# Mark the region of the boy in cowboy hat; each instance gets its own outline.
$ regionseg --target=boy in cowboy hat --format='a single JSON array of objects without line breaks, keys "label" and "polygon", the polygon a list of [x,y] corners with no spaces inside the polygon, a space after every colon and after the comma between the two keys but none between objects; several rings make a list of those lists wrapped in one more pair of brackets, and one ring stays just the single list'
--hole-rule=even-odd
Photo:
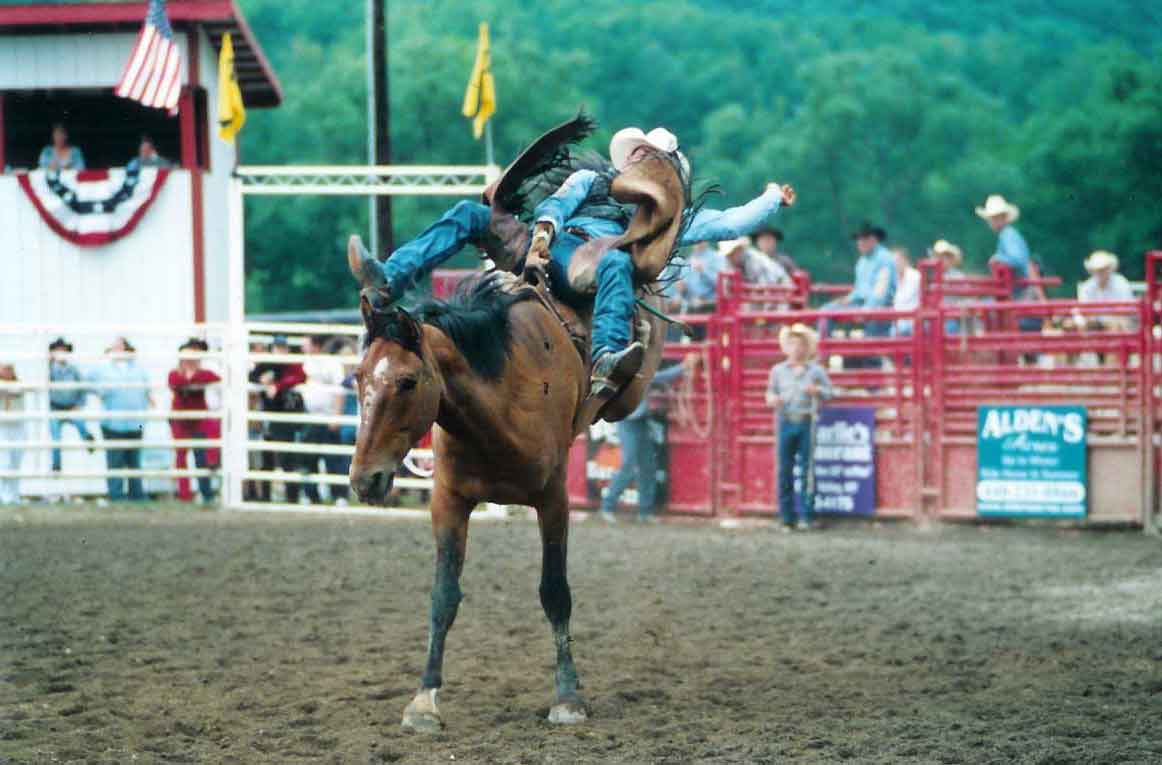
[{"label": "boy in cowboy hat", "polygon": [[[534,209],[535,223],[525,270],[550,269],[563,278],[574,250],[592,238],[623,235],[630,221],[632,210],[615,202],[608,193],[612,176],[658,152],[674,157],[688,176],[689,164],[678,148],[678,140],[668,129],[657,127],[647,133],[633,126],[616,132],[608,149],[612,166],[609,175],[586,168],[573,172],[557,190]],[[460,202],[420,235],[397,250],[382,264],[364,254],[348,252],[352,271],[395,300],[418,279],[473,241],[480,241],[489,230],[490,208],[480,203]],[[633,264],[628,253],[612,249],[601,259],[596,272],[597,284],[591,341],[592,374],[594,381],[625,380],[635,374],[645,356],[642,344],[631,340],[631,324],[634,307]],[[741,206],[724,210],[700,209],[683,233],[680,244],[737,238],[754,230],[782,205],[792,205],[796,195],[791,187],[769,182],[762,195]]]},{"label": "boy in cowboy hat", "polygon": [[[931,256],[941,260],[944,280],[951,280],[963,278],[964,274],[961,268],[963,260],[963,252],[959,247],[944,239],[939,239],[930,248]],[[945,324],[945,334],[959,334],[961,330],[961,323],[959,319],[946,319]],[[947,303],[959,301],[963,298],[945,296],[943,302]]]},{"label": "boy in cowboy hat", "polygon": [[[765,398],[767,405],[777,410],[778,450],[778,506],[784,532],[797,526],[801,530],[810,530],[813,518],[814,499],[813,460],[814,421],[819,401],[833,398],[834,392],[830,379],[822,366],[813,361],[817,345],[817,335],[813,329],[801,323],[782,327],[779,336],[780,345],[787,359],[771,368]],[[802,515],[797,517],[794,505],[794,469],[797,458],[801,464],[803,493],[802,500]]]},{"label": "boy in cowboy hat", "polygon": [[[69,388],[51,388],[49,392],[49,405],[51,411],[75,411],[85,403],[86,391],[75,385],[83,380],[81,373],[68,359],[73,350],[73,346],[60,336],[49,345],[49,378],[51,383],[70,383]],[[55,443],[59,443],[63,428],[67,424],[71,424],[83,440],[91,444],[96,440],[89,430],[84,419],[53,419],[49,420],[50,439]],[[51,465],[53,472],[61,472],[61,452],[59,448],[53,448],[51,455]]]}]

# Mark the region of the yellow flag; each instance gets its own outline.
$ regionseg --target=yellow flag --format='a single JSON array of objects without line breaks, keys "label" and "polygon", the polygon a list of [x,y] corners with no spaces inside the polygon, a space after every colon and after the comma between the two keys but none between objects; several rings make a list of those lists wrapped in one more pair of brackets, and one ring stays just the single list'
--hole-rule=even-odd
[{"label": "yellow flag", "polygon": [[474,66],[467,87],[462,112],[465,117],[473,118],[473,129],[474,135],[478,140],[483,133],[485,125],[496,110],[494,81],[491,68],[490,48],[488,26],[486,22],[482,22],[480,26],[477,52]]},{"label": "yellow flag", "polygon": [[233,143],[236,135],[244,125],[246,118],[246,113],[239,85],[237,81],[234,64],[234,53],[230,34],[226,33],[222,38],[219,60],[218,85],[218,109],[219,135],[225,141]]}]

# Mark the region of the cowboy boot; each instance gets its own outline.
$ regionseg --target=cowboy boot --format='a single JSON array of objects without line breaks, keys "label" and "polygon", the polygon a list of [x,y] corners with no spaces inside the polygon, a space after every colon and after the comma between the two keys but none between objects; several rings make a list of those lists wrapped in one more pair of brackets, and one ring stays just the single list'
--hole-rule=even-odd
[{"label": "cowboy boot", "polygon": [[621,351],[604,353],[593,361],[591,375],[590,396],[600,396],[607,392],[614,393],[630,382],[640,369],[644,360],[645,349],[642,343],[635,341]]}]

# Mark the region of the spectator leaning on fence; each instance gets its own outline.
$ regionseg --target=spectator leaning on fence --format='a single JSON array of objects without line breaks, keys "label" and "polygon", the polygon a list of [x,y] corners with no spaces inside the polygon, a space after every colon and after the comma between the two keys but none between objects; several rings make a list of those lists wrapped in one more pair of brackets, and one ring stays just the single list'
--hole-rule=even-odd
[{"label": "spectator leaning on fence", "polygon": [[718,242],[719,253],[724,257],[728,266],[740,274],[744,282],[757,285],[790,285],[791,279],[786,270],[774,260],[753,248],[749,237],[744,236],[737,239]]},{"label": "spectator leaning on fence", "polygon": [[86,165],[80,148],[70,145],[68,132],[63,124],[57,123],[52,126],[51,143],[43,148],[38,158],[38,166],[43,169],[55,171],[60,170],[84,170]]},{"label": "spectator leaning on fence", "polygon": [[[134,356],[135,350],[126,338],[118,337],[108,350],[109,360],[90,372],[88,381],[92,383],[107,415],[101,422],[102,435],[106,442],[141,442],[147,421],[138,414],[154,407],[147,374],[138,364]],[[108,494],[110,501],[141,501],[145,499],[141,477],[107,477]],[[124,448],[112,448],[105,443],[106,463],[109,470],[141,470],[141,448],[131,445]],[[120,411],[127,414],[117,416]]]},{"label": "spectator leaning on fence", "polygon": [[[52,412],[64,412],[77,410],[82,406],[86,397],[86,391],[79,386],[83,379],[80,372],[68,359],[74,348],[63,338],[58,338],[49,345],[49,383],[63,383],[69,386],[61,388],[49,388],[49,407]],[[55,443],[59,443],[64,425],[71,424],[84,441],[91,443],[95,440],[88,428],[84,419],[79,417],[62,419],[49,418],[50,439]],[[61,449],[53,448],[51,454],[51,468],[55,473],[61,470]]]},{"label": "spectator leaning on fence", "polygon": [[[941,263],[943,281],[950,281],[964,278],[964,274],[961,268],[963,261],[963,254],[960,248],[946,240],[940,238],[931,247],[932,256],[938,258]],[[945,324],[945,333],[950,334],[959,334],[961,330],[961,323],[959,319],[946,319]],[[962,297],[945,295],[941,301],[946,304],[964,301]]]},{"label": "spectator leaning on fence", "polygon": [[[9,446],[0,446],[0,471],[20,471],[24,449],[19,445],[25,441],[25,421],[20,419],[6,419],[0,419],[0,441],[9,443]],[[24,392],[16,387],[20,384],[12,364],[0,364],[0,415],[22,415],[24,410]],[[19,478],[0,475],[0,505],[12,505],[20,502]]]},{"label": "spectator leaning on fence", "polygon": [[764,224],[752,234],[754,243],[759,251],[776,262],[788,274],[793,274],[798,268],[790,254],[779,249],[784,239],[784,235],[781,230],[768,224]]},{"label": "spectator leaning on fence", "polygon": [[[305,409],[302,396],[297,387],[306,381],[306,375],[301,364],[293,362],[260,362],[252,369],[249,377],[250,382],[260,386],[259,407],[262,412],[289,414],[303,413]],[[262,470],[272,471],[277,463],[282,471],[296,472],[305,462],[297,452],[271,452],[262,452]],[[295,443],[300,430],[300,423],[272,421],[265,423],[264,436],[266,441]],[[309,499],[316,504],[320,501],[314,484],[289,480],[286,484],[286,498],[289,503],[296,504],[300,496],[300,490],[305,490]],[[270,352],[274,354],[287,354],[291,351],[286,335],[275,335],[272,340]],[[269,502],[271,498],[271,486],[268,480],[259,483],[259,501]]]},{"label": "spectator leaning on fence", "polygon": [[658,372],[650,383],[650,387],[635,410],[616,424],[620,444],[621,464],[613,476],[601,501],[600,511],[604,520],[611,523],[616,522],[615,510],[624,491],[636,480],[638,491],[638,521],[651,522],[657,519],[658,467],[658,446],[652,434],[650,411],[652,394],[678,380],[684,372],[691,371],[698,362],[697,354],[689,354],[681,362]]},{"label": "spectator leaning on fence", "polygon": [[[780,330],[779,343],[788,359],[772,367],[769,374],[765,398],[767,405],[777,410],[778,456],[778,507],[784,531],[797,526],[801,531],[812,528],[814,512],[814,427],[820,403],[833,397],[832,384],[825,370],[813,360],[817,349],[818,336],[814,330],[803,324],[797,323]],[[797,515],[794,504],[794,470],[797,460],[800,464],[802,487],[802,515]]]},{"label": "spectator leaning on fence", "polygon": [[[168,385],[173,395],[172,410],[176,412],[204,412],[209,410],[205,392],[209,386],[219,383],[221,379],[217,373],[203,367],[200,358],[180,358],[176,368],[169,373]],[[209,419],[175,419],[170,420],[171,431],[175,440],[199,439],[214,440],[220,438],[220,421]],[[192,450],[194,455],[194,464],[199,468],[217,467],[219,463],[219,450],[199,447]],[[178,348],[181,353],[204,353],[209,350],[206,342],[198,338],[190,338]],[[203,503],[209,503],[214,495],[211,478],[202,475],[197,481]],[[183,501],[190,501],[192,497],[188,480],[183,478],[178,480],[178,498]],[[179,446],[175,450],[176,465],[180,470],[187,467],[187,449]]]},{"label": "spectator leaning on fence", "polygon": [[[1129,281],[1118,272],[1119,262],[1117,255],[1107,251],[1099,250],[1092,253],[1084,262],[1084,267],[1091,274],[1090,278],[1079,284],[1077,292],[1079,302],[1086,303],[1128,301],[1134,300],[1134,293]],[[1100,329],[1127,329],[1136,323],[1128,316],[1108,316],[1086,317],[1077,311],[1074,318],[1079,328]]]},{"label": "spectator leaning on fence", "polygon": [[[895,264],[897,280],[897,289],[894,297],[893,308],[898,311],[913,311],[919,306],[922,279],[920,271],[913,266],[910,254],[906,248],[900,247],[894,247],[891,251],[895,259]],[[910,336],[913,332],[913,319],[899,319],[896,323],[896,334],[903,336]]]},{"label": "spectator leaning on fence", "polygon": [[[304,349],[309,358],[305,360],[303,367],[307,378],[301,389],[307,414],[325,416],[342,416],[345,394],[342,384],[344,377],[342,365],[338,359],[326,352],[327,336],[315,335],[307,338]],[[302,442],[325,445],[338,445],[340,427],[338,423],[310,423],[303,429]],[[333,455],[321,454],[306,454],[304,462],[308,473],[318,473],[320,459],[324,466],[324,471],[329,474],[333,472],[331,468],[336,465]],[[331,487],[332,497],[346,499],[346,486],[336,484]]]}]

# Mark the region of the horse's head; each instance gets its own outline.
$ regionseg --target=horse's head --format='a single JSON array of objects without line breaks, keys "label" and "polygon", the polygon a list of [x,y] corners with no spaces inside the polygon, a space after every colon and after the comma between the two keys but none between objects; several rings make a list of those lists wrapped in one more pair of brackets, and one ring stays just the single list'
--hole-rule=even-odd
[{"label": "horse's head", "polygon": [[421,324],[403,309],[377,307],[374,292],[364,287],[360,302],[366,333],[365,351],[356,374],[361,419],[349,476],[351,486],[360,499],[371,504],[384,504],[390,492],[396,471],[408,451],[419,442],[435,421],[441,397],[441,384],[431,350],[426,348]]}]

